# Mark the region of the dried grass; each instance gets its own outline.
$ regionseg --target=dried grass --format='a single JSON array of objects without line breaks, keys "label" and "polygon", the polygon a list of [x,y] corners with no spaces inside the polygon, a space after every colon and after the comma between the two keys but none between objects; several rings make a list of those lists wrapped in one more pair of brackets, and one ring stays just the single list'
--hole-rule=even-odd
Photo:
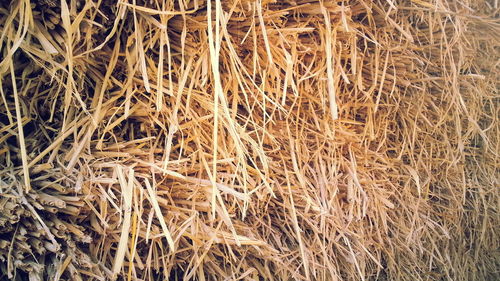
[{"label": "dried grass", "polygon": [[499,166],[499,9],[497,1],[410,0],[346,1],[193,0],[175,1],[85,1],[13,0],[0,3],[0,279],[59,280],[162,280],[167,278],[193,280],[483,280],[498,278],[500,265]]}]

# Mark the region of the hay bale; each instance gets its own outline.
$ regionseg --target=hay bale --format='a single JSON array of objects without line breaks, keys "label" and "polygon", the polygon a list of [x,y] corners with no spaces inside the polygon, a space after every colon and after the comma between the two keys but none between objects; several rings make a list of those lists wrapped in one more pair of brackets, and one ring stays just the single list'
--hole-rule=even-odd
[{"label": "hay bale", "polygon": [[499,260],[499,170],[498,20],[498,8],[486,1],[274,1],[262,0],[200,1],[38,1],[16,0],[0,4],[0,89],[0,273],[8,279],[141,280],[176,278],[208,280],[415,280],[481,280],[498,277]]}]

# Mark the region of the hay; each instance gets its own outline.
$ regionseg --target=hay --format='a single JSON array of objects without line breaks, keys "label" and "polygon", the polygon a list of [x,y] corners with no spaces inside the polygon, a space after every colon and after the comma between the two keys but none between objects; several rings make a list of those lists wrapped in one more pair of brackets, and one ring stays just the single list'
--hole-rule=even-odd
[{"label": "hay", "polygon": [[500,28],[496,1],[313,1],[223,0],[159,1],[41,1],[15,0],[0,3],[0,123],[0,278],[39,280],[155,280],[159,279],[234,280],[479,280],[499,278],[499,136],[498,53]]}]

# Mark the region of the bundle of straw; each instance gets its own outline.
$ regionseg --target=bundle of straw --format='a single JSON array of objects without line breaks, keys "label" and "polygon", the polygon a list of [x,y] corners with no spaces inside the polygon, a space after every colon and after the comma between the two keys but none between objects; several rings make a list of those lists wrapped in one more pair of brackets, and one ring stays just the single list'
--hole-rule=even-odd
[{"label": "bundle of straw", "polygon": [[499,164],[500,111],[498,90],[499,6],[491,1],[416,0],[336,1],[292,0],[150,0],[90,1],[78,0],[17,0],[0,2],[0,277],[15,280],[287,280],[479,280],[498,278],[500,265]]}]

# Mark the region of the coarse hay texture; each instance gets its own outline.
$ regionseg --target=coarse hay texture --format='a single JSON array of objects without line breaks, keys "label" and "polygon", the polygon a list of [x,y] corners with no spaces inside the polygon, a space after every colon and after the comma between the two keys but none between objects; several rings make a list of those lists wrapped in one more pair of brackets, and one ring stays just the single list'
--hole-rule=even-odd
[{"label": "coarse hay texture", "polygon": [[495,280],[500,278],[499,121],[500,22],[498,0],[369,0],[333,1],[293,0],[119,0],[13,0],[0,2],[0,279],[15,280]]}]

